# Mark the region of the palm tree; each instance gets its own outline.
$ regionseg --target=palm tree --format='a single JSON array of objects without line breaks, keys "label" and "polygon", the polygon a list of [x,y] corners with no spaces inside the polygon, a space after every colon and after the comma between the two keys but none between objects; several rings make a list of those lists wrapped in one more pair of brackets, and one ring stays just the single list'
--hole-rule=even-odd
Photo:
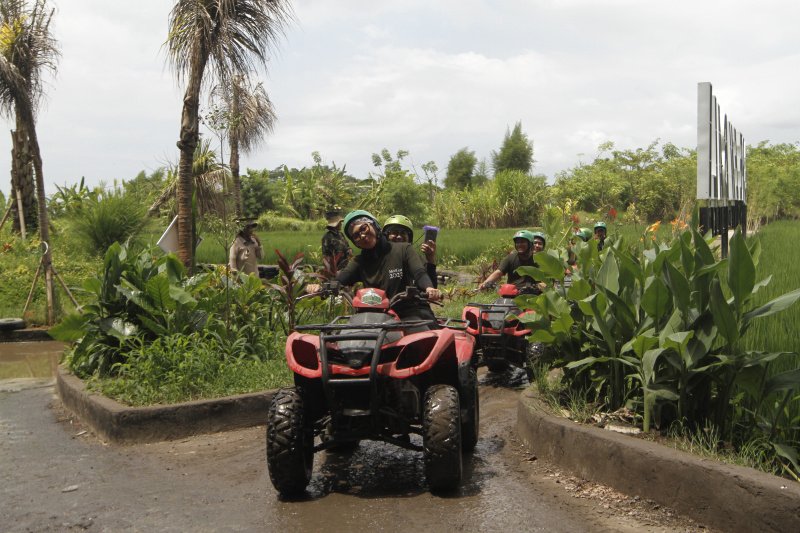
[{"label": "palm tree", "polygon": [[226,119],[230,152],[229,166],[233,184],[236,216],[240,217],[242,213],[241,188],[239,160],[240,152],[249,153],[263,142],[265,135],[273,131],[276,117],[273,105],[261,82],[253,85],[247,76],[240,74],[233,77],[229,85],[218,84],[212,92],[212,99],[217,102],[216,106]]},{"label": "palm tree", "polygon": [[166,44],[171,65],[180,81],[186,80],[187,84],[183,102],[180,135],[177,145],[180,151],[177,194],[179,258],[190,268],[193,260],[193,225],[191,210],[193,180],[192,175],[193,155],[199,139],[199,101],[207,65],[220,85],[230,84],[235,75],[250,72],[258,65],[266,67],[267,51],[277,40],[292,17],[291,7],[288,0],[177,0],[170,14],[169,34]]},{"label": "palm tree", "polygon": [[50,31],[53,10],[48,10],[45,0],[34,0],[31,6],[27,0],[1,0],[0,5],[0,113],[6,116],[14,115],[19,132],[21,131],[27,144],[35,175],[38,206],[38,222],[41,241],[46,245],[42,264],[45,276],[48,307],[48,323],[54,323],[54,301],[52,259],[49,243],[49,230],[45,198],[43,166],[36,128],[36,111],[43,94],[43,73],[46,69],[55,74],[59,53],[57,43]]},{"label": "palm tree", "polygon": [[[227,178],[227,170],[217,160],[217,155],[211,147],[211,142],[207,139],[202,139],[196,148],[193,163],[192,176],[197,208],[200,215],[208,213],[215,213],[221,216],[224,211],[224,198],[223,193],[225,182]],[[174,167],[169,169],[166,183],[160,195],[147,211],[150,216],[156,215],[163,206],[167,205],[170,200],[176,197],[178,182],[176,169]]]}]

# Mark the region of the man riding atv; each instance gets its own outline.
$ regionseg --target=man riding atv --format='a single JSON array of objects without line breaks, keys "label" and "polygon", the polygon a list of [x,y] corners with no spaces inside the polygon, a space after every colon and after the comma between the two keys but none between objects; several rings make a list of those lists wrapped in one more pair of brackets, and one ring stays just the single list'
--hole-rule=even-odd
[{"label": "man riding atv", "polygon": [[538,266],[534,260],[535,253],[543,251],[546,244],[546,236],[540,232],[533,232],[526,230],[520,230],[514,234],[513,238],[515,249],[500,264],[497,270],[493,272],[479,285],[478,289],[482,290],[493,284],[500,279],[503,274],[508,274],[507,283],[516,285],[521,291],[526,289],[541,292],[547,285],[543,282],[539,282],[528,276],[521,276],[515,271],[522,266]]},{"label": "man riding atv", "polygon": [[[425,292],[429,301],[439,301],[442,293],[433,286],[419,255],[409,242],[390,242],[382,232],[380,225],[372,214],[364,210],[356,210],[347,214],[343,223],[345,235],[361,250],[360,254],[351,260],[345,268],[337,274],[335,279],[343,285],[352,285],[360,281],[367,287],[383,289],[390,299],[410,286],[415,286]],[[435,315],[428,304],[412,300],[403,300],[393,309],[401,319],[435,319]],[[320,291],[320,284],[309,284],[306,288],[306,292],[312,294]]]}]

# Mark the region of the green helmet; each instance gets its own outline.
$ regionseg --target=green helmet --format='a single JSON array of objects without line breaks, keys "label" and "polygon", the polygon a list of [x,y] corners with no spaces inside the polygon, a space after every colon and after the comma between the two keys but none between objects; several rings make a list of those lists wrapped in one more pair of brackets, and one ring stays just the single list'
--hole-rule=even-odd
[{"label": "green helmet", "polygon": [[531,233],[533,238],[538,238],[542,240],[543,246],[546,245],[546,237],[544,233],[542,232],[537,232],[539,231]]},{"label": "green helmet", "polygon": [[575,236],[579,238],[585,242],[591,240],[593,233],[589,228],[583,228],[579,229],[575,231]]},{"label": "green helmet", "polygon": [[384,233],[386,233],[387,228],[392,225],[400,226],[408,230],[409,234],[409,240],[413,242],[413,225],[410,219],[403,215],[393,215],[386,219],[384,223],[383,228]]},{"label": "green helmet", "polygon": [[607,229],[607,227],[606,223],[602,221],[599,221],[595,223],[594,228],[595,230],[599,228],[606,229]]},{"label": "green helmet", "polygon": [[345,216],[343,224],[344,230],[347,237],[352,241],[352,237],[350,231],[350,223],[359,218],[365,217],[371,220],[377,231],[379,232],[381,228],[375,217],[369,212],[365,210],[355,210],[350,212]]},{"label": "green helmet", "polygon": [[520,238],[527,240],[531,247],[533,244],[533,239],[535,235],[533,232],[526,230],[521,230],[514,233],[513,240]]}]

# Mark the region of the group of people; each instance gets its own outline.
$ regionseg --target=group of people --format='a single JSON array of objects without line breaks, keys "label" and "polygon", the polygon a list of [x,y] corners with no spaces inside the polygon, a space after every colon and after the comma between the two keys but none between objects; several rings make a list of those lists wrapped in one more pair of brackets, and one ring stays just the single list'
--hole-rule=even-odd
[{"label": "group of people", "polygon": [[[429,301],[440,301],[441,293],[437,287],[435,240],[425,239],[420,248],[421,256],[413,246],[414,230],[411,221],[403,215],[391,215],[382,226],[368,210],[353,210],[344,217],[336,210],[326,213],[327,227],[322,239],[322,253],[329,271],[335,274],[335,279],[344,285],[353,285],[361,281],[365,286],[383,289],[389,298],[403,291],[408,286],[415,286],[425,292]],[[518,274],[517,269],[522,266],[536,266],[535,254],[544,250],[547,240],[544,233],[521,230],[513,234],[514,249],[478,287],[483,290],[507,274],[507,282],[516,285],[521,289],[544,290],[545,284],[528,276]],[[258,260],[264,255],[261,243],[253,231],[258,223],[247,221],[232,243],[230,254],[230,269],[248,273],[257,273]],[[435,319],[434,314],[427,303],[407,301],[399,303],[395,311],[401,319]],[[596,240],[599,251],[603,248],[607,233],[607,226],[603,221],[595,223],[593,231],[583,227],[575,232],[575,237],[585,241]],[[319,284],[308,284],[306,293],[313,294],[320,290]],[[353,256],[348,239],[360,250],[360,254]]]}]

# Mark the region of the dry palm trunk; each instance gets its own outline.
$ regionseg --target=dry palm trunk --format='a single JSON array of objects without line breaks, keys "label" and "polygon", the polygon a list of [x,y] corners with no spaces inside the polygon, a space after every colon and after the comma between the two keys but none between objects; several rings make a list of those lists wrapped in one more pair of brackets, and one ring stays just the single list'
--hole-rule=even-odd
[{"label": "dry palm trunk", "polygon": [[[23,128],[18,127],[16,131],[11,131],[12,143],[11,156],[12,160],[11,177],[11,185],[15,200],[18,192],[21,199],[23,220],[27,233],[36,230],[38,226],[38,222],[36,194],[34,183],[32,160],[28,138]],[[19,210],[19,203],[14,200],[12,208],[13,231],[17,233],[22,232]]]}]

